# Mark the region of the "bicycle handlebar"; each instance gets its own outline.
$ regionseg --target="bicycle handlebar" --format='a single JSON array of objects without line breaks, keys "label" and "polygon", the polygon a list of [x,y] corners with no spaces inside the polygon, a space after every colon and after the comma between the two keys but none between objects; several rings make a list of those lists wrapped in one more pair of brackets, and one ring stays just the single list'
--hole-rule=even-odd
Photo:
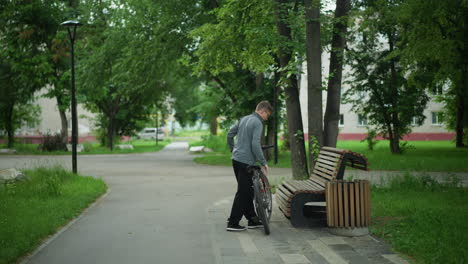
[{"label": "bicycle handlebar", "polygon": [[274,145],[262,145],[262,150],[266,150],[274,147]]}]

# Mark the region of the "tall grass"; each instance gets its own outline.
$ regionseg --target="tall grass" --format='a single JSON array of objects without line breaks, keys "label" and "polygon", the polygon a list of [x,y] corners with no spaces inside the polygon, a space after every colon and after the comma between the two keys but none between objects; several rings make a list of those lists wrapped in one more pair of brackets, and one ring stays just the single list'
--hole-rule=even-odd
[{"label": "tall grass", "polygon": [[55,232],[59,228],[75,217],[98,197],[106,191],[107,187],[102,180],[89,177],[77,176],[61,167],[41,168],[23,171],[26,176],[25,180],[14,184],[0,185],[0,264],[12,262],[31,251],[38,246],[41,240]]},{"label": "tall grass", "polygon": [[468,207],[468,195],[467,188],[459,187],[455,178],[449,183],[440,183],[429,177],[416,177],[406,174],[405,176],[394,178],[387,187],[373,187],[371,192],[372,216],[371,232],[389,242],[395,250],[409,256],[416,263],[468,263],[468,257]]}]

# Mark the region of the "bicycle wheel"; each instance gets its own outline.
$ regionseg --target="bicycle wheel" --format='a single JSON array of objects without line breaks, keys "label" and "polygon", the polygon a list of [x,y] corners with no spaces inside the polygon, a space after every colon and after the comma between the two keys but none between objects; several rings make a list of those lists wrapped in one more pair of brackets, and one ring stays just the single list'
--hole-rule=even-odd
[{"label": "bicycle wheel", "polygon": [[269,220],[267,217],[267,212],[266,205],[264,202],[264,193],[262,192],[261,183],[259,179],[260,178],[255,177],[253,184],[255,196],[255,206],[258,216],[262,222],[264,229],[265,234],[268,235],[270,234],[269,224]]},{"label": "bicycle wheel", "polygon": [[268,178],[262,173],[261,174],[261,180],[263,185],[264,193],[263,197],[264,203],[266,206],[267,218],[268,222],[270,221],[272,213],[272,203],[273,203],[272,199],[271,188],[269,184]]}]

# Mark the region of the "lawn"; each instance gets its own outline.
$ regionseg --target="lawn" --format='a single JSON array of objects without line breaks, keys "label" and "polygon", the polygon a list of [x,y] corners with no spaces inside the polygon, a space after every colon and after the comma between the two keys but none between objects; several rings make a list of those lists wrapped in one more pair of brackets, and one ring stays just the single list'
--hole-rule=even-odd
[{"label": "lawn", "polygon": [[407,256],[415,263],[468,263],[468,257],[468,207],[468,189],[459,187],[455,184],[440,184],[429,178],[415,178],[407,174],[399,178],[395,178],[387,188],[373,187],[371,194],[371,232],[389,243],[393,249]]},{"label": "lawn", "polygon": [[181,130],[177,132],[172,136],[177,137],[200,137],[204,136],[209,135],[209,131],[205,130]]},{"label": "lawn", "polygon": [[107,186],[102,180],[89,177],[78,176],[60,167],[53,168],[42,168],[24,171],[27,176],[27,180],[14,184],[0,185],[0,264],[15,262],[19,258],[36,248],[44,238],[56,232],[59,227],[63,226],[78,215],[107,190]]},{"label": "lawn", "polygon": [[[123,149],[125,150],[115,149],[112,151],[106,147],[100,146],[100,143],[95,143],[89,142],[83,143],[85,151],[79,152],[78,155],[110,154],[123,154],[136,153],[153,152],[161,150],[165,146],[171,142],[170,140],[159,141],[157,146],[155,141],[149,140],[131,140],[133,141],[118,143],[121,144],[129,144],[133,145],[134,149],[133,150]],[[17,155],[70,155],[72,152],[63,151],[59,151],[45,152],[38,149],[39,145],[37,144],[21,144],[17,143],[14,147],[17,151]],[[0,144],[0,148],[6,148],[6,146]]]},{"label": "lawn", "polygon": [[[368,158],[371,170],[408,171],[425,171],[464,172],[468,172],[468,148],[455,148],[453,143],[449,141],[408,141],[409,147],[402,155],[391,154],[389,148],[388,141],[381,140],[372,151],[367,149],[367,144],[359,141],[339,141],[337,145],[338,148],[348,149],[363,154]],[[201,141],[192,143],[191,146],[202,145],[212,148],[216,151],[194,159],[198,163],[212,165],[223,165],[227,166],[231,165],[231,155],[226,145],[225,135],[215,137],[206,137]],[[272,161],[268,162],[271,167],[278,167],[287,168],[291,167],[290,152],[280,151],[279,158],[279,163],[275,165]]]}]

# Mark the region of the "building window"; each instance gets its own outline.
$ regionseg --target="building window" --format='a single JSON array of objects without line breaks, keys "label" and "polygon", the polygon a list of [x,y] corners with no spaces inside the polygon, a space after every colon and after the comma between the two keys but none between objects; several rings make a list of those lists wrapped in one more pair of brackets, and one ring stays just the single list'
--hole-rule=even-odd
[{"label": "building window", "polygon": [[359,114],[358,117],[358,125],[361,126],[366,126],[367,124],[367,117],[363,115]]},{"label": "building window", "polygon": [[412,120],[411,125],[414,126],[421,126],[419,125],[420,121],[420,118],[416,117],[413,117]]},{"label": "building window", "polygon": [[443,119],[442,112],[431,112],[432,116],[432,125],[442,125],[443,121]]},{"label": "building window", "polygon": [[432,87],[430,90],[431,94],[434,95],[442,95],[443,91],[442,87],[440,86],[436,87]]},{"label": "building window", "polygon": [[344,114],[340,114],[339,125],[339,127],[344,127]]}]

